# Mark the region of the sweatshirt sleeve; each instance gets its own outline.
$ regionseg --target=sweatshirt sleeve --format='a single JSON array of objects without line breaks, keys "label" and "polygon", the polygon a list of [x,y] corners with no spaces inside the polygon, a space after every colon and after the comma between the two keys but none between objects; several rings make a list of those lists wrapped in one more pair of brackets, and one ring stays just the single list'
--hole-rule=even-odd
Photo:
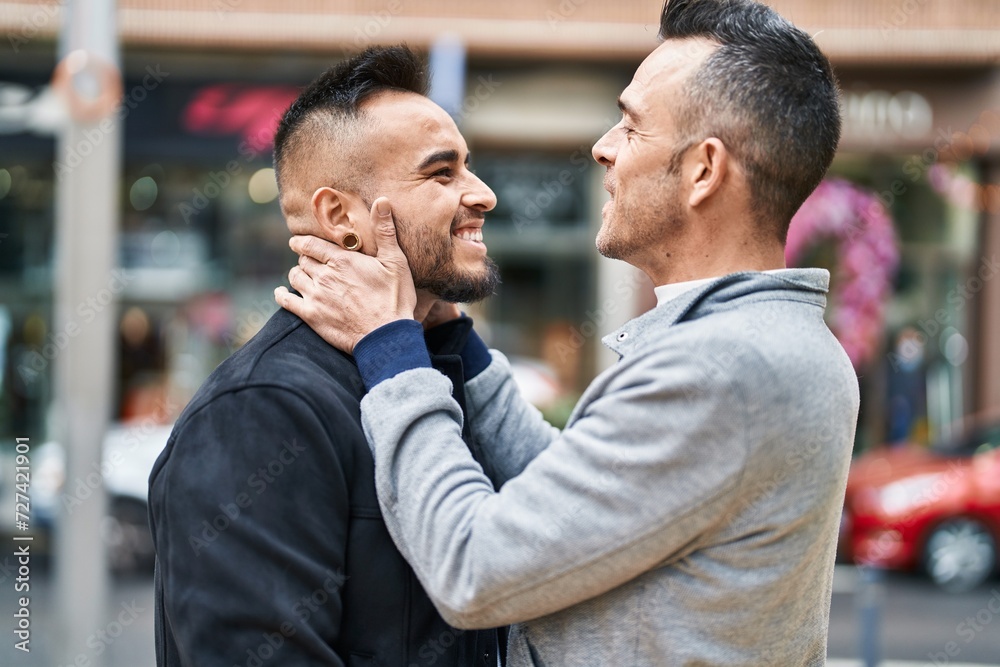
[{"label": "sweatshirt sleeve", "polygon": [[489,364],[466,384],[466,396],[471,430],[480,447],[485,466],[497,487],[519,474],[543,451],[560,436],[560,430],[547,422],[540,411],[523,397],[514,379],[509,361],[502,353],[494,350]]},{"label": "sweatshirt sleeve", "polygon": [[[493,358],[484,342],[472,329],[470,318],[461,318],[438,328],[460,325],[468,327],[468,334],[460,349],[469,407],[470,425],[481,450],[482,461],[491,479],[498,487],[523,470],[525,466],[558,436],[559,431],[547,423],[539,411],[523,398],[513,378],[509,362],[498,351]],[[420,324],[412,320],[399,320],[380,327],[363,338],[355,347],[354,356],[366,387],[370,391],[380,384],[408,370],[431,367],[431,363]]]},{"label": "sweatshirt sleeve", "polygon": [[362,402],[363,425],[375,455],[377,494],[389,529],[446,621],[460,628],[491,627],[540,617],[593,598],[681,554],[684,548],[723,517],[739,482],[746,455],[746,399],[738,385],[707,368],[699,357],[666,350],[653,357],[621,362],[596,398],[582,407],[575,420],[497,493],[461,441],[460,410],[450,396],[450,383],[439,374],[423,369],[410,370],[376,386]]}]

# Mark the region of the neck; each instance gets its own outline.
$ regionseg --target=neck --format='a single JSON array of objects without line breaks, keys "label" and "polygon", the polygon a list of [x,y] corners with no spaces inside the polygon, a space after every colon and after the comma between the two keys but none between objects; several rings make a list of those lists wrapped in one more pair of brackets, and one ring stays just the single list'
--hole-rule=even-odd
[{"label": "neck", "polygon": [[310,216],[298,211],[295,212],[283,210],[285,217],[287,227],[292,235],[315,235],[321,237],[326,237],[318,228],[314,221]]},{"label": "neck", "polygon": [[[709,242],[703,242],[692,248],[680,250],[673,245],[669,253],[662,252],[645,266],[638,266],[657,286],[702,279],[712,278],[744,271],[765,271],[785,268],[784,249],[780,243],[768,244],[765,248],[758,243],[746,242],[725,247],[718,247]],[[713,249],[706,253],[705,248]]]}]

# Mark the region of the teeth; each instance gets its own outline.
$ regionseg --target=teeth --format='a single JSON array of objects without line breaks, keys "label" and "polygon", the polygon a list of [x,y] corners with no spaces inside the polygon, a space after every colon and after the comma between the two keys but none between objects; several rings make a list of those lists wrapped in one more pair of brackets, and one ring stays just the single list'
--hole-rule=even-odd
[{"label": "teeth", "polygon": [[461,229],[455,232],[455,235],[464,240],[482,242],[483,238],[482,229],[470,229]]}]

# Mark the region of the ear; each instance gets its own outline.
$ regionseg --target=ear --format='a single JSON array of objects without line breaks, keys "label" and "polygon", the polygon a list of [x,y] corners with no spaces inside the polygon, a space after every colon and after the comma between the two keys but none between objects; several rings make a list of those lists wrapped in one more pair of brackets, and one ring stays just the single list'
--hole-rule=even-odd
[{"label": "ear", "polygon": [[374,239],[367,223],[368,213],[363,203],[357,196],[329,187],[321,187],[314,192],[311,201],[311,210],[314,221],[322,237],[338,245],[342,245],[343,237],[349,233],[359,234],[363,242],[362,251],[367,253],[374,248]]},{"label": "ear", "polygon": [[689,196],[689,206],[696,207],[706,201],[719,190],[725,179],[729,166],[729,154],[724,144],[718,139],[711,136],[692,150],[689,159],[689,164],[693,163],[693,170],[689,172],[691,189]]}]

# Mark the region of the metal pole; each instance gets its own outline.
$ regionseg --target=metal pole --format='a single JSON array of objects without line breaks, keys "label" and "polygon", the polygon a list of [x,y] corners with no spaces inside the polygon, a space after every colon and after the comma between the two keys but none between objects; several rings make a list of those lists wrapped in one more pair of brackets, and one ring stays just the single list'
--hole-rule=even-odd
[{"label": "metal pole", "polygon": [[[55,360],[56,389],[55,436],[66,448],[66,483],[56,534],[55,584],[60,633],[53,660],[58,664],[76,664],[82,654],[93,667],[105,664],[105,653],[98,655],[87,646],[87,639],[106,624],[108,578],[100,526],[106,510],[100,451],[111,411],[114,367],[114,335],[118,295],[123,285],[122,276],[115,272],[117,244],[121,134],[117,113],[81,114],[79,104],[58,136],[56,154],[56,253],[55,334],[64,334],[66,343]],[[111,0],[69,0],[64,6],[59,60],[72,63],[68,69],[73,95],[87,107],[90,102],[121,87],[115,1]]]},{"label": "metal pole", "polygon": [[878,567],[859,566],[860,575],[859,588],[857,592],[857,604],[860,627],[860,648],[862,660],[865,667],[876,667],[880,664],[881,622],[881,610],[884,593],[884,587],[882,581],[882,572]]},{"label": "metal pole", "polygon": [[456,35],[446,33],[438,37],[431,46],[429,57],[429,66],[431,77],[430,98],[456,119],[457,124],[461,125],[468,110],[465,103],[466,73],[466,48]]}]

